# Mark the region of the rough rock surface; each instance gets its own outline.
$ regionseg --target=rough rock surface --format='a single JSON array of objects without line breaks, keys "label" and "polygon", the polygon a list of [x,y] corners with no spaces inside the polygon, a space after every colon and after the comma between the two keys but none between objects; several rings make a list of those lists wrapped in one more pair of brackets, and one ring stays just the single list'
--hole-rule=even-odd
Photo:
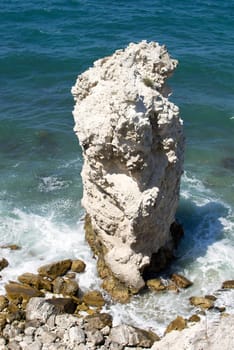
[{"label": "rough rock surface", "polygon": [[149,264],[151,255],[171,241],[170,227],[173,222],[178,201],[180,180],[182,169],[184,145],[184,139],[178,107],[168,101],[169,91],[164,82],[169,77],[177,65],[177,61],[170,58],[165,47],[153,42],[142,41],[138,44],[131,44],[124,50],[118,50],[111,56],[95,61],[94,66],[79,76],[72,90],[76,104],[74,109],[75,129],[83,151],[84,163],[82,173],[84,192],[82,203],[91,219],[92,226],[99,240],[105,248],[104,259],[116,277],[129,286],[138,290],[145,285],[141,275],[145,266]]}]

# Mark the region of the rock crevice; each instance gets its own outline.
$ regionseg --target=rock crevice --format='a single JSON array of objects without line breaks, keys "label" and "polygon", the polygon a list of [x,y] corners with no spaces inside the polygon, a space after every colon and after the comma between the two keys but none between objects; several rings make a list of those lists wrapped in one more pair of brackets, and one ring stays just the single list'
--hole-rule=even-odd
[{"label": "rock crevice", "polygon": [[174,222],[179,195],[180,178],[182,173],[184,142],[183,130],[178,107],[168,100],[169,90],[164,82],[171,75],[177,64],[177,60],[171,59],[165,47],[153,42],[143,41],[137,44],[130,44],[125,50],[118,50],[111,56],[96,61],[92,67],[79,76],[72,91],[76,104],[74,109],[75,129],[83,152],[84,160],[82,175],[84,190],[82,203],[90,219],[90,223],[97,240],[101,241],[104,261],[115,277],[129,287],[138,290],[145,285],[142,275],[145,266],[149,265],[152,254],[157,252],[162,247],[171,243],[170,225]]}]

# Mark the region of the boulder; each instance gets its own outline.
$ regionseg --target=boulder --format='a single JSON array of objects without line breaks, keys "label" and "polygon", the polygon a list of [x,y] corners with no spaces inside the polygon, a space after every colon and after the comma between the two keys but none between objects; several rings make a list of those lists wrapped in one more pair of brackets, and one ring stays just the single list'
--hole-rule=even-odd
[{"label": "boulder", "polygon": [[78,259],[77,260],[73,260],[72,263],[71,267],[71,271],[79,273],[84,272],[84,271],[86,267],[86,265],[82,260]]},{"label": "boulder", "polygon": [[167,289],[167,286],[163,284],[162,280],[158,278],[159,279],[151,279],[146,282],[147,287],[151,290],[156,291],[162,291]]},{"label": "boulder", "polygon": [[52,291],[52,281],[47,278],[36,274],[30,273],[24,273],[18,277],[19,282],[23,283],[40,290],[41,289],[43,289],[50,292]]},{"label": "boulder", "polygon": [[203,309],[210,309],[214,307],[214,301],[209,298],[205,297],[198,297],[194,296],[196,297],[190,297],[189,300],[192,305],[195,306],[199,307]]},{"label": "boulder", "polygon": [[14,300],[18,300],[20,299],[27,302],[30,298],[35,297],[39,297],[44,296],[44,293],[35,288],[15,282],[9,282],[9,283],[5,285],[6,292],[7,296],[8,299],[14,301]]},{"label": "boulder", "polygon": [[188,321],[191,322],[198,322],[202,319],[196,314],[193,314],[193,315],[189,317]]},{"label": "boulder", "polygon": [[170,323],[167,327],[165,333],[166,334],[174,330],[176,330],[180,331],[187,327],[187,322],[183,317],[179,316],[177,316],[177,318]]},{"label": "boulder", "polygon": [[59,314],[61,309],[55,305],[43,298],[35,297],[30,299],[26,307],[26,320],[29,321],[38,320],[42,322],[46,323],[50,316],[55,316]]},{"label": "boulder", "polygon": [[112,328],[109,336],[112,342],[125,346],[137,346],[146,348],[150,348],[153,344],[154,342],[159,340],[160,339],[157,335],[152,332],[150,332],[131,326],[124,324],[120,325]]},{"label": "boulder", "polygon": [[79,286],[77,282],[75,280],[67,278],[59,277],[58,277],[52,282],[53,286],[53,293],[57,294],[61,294],[65,296],[77,296],[79,288]]},{"label": "boulder", "polygon": [[2,258],[0,260],[0,271],[7,267],[9,264],[10,263],[6,260],[8,259]]},{"label": "boulder", "polygon": [[173,275],[172,273],[171,280],[180,288],[187,288],[193,284],[192,282],[185,277],[179,274],[175,273]]},{"label": "boulder", "polygon": [[222,285],[222,288],[225,289],[233,289],[234,287],[234,280],[226,280],[228,281],[224,281]]},{"label": "boulder", "polygon": [[67,259],[65,260],[59,261],[54,263],[48,264],[40,267],[38,270],[39,275],[51,278],[51,279],[55,279],[56,277],[65,275],[69,269],[70,269],[72,264],[72,260],[71,259]]},{"label": "boulder", "polygon": [[104,260],[113,275],[131,290],[138,291],[145,285],[142,275],[146,266],[150,264],[151,256],[164,246],[172,252],[173,246],[173,238],[170,228],[175,219],[175,213],[178,205],[180,181],[182,170],[184,147],[184,137],[178,107],[168,100],[169,90],[165,84],[166,79],[171,75],[177,64],[177,60],[171,59],[165,47],[153,42],[143,41],[137,44],[131,43],[125,50],[117,50],[113,55],[96,61],[92,67],[79,76],[72,91],[76,104],[74,109],[75,129],[83,152],[84,162],[82,171],[83,187],[83,195],[82,204],[88,214],[94,237],[88,240],[95,253]]}]

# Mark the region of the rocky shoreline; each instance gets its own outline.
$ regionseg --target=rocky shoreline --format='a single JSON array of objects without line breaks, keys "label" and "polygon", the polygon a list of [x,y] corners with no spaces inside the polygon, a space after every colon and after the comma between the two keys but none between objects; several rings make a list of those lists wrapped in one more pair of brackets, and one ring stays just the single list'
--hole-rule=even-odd
[{"label": "rocky shoreline", "polygon": [[[77,280],[78,275],[85,272],[85,262],[78,259],[74,260],[67,259],[42,266],[38,270],[38,274],[26,273],[18,277],[18,282],[11,281],[5,286],[6,295],[0,295],[0,350],[38,350],[67,350],[71,349],[84,350],[116,350],[167,349],[170,343],[175,344],[175,338],[170,334],[177,334],[176,339],[180,339],[180,347],[175,345],[175,349],[197,349],[191,343],[203,343],[203,349],[209,349],[212,339],[205,345],[203,336],[205,331],[204,319],[206,319],[208,310],[215,309],[219,314],[219,323],[215,325],[209,325],[210,333],[214,339],[214,329],[216,334],[219,327],[233,327],[233,315],[228,315],[224,307],[215,306],[216,299],[215,295],[192,297],[189,302],[195,307],[193,315],[188,319],[179,316],[168,325],[162,338],[150,330],[140,329],[129,324],[112,325],[112,317],[104,308],[107,301],[104,293],[98,290],[94,290],[83,293],[79,288]],[[189,288],[193,283],[183,276],[174,273],[168,281],[158,278],[147,280],[147,287],[156,293],[177,292],[184,288]],[[222,290],[234,288],[234,281],[225,281],[222,286]],[[6,259],[2,258],[0,262],[1,269],[6,267]],[[226,343],[231,342],[231,337],[226,336],[222,338]],[[187,347],[182,347],[183,341],[187,342]],[[171,331],[181,331],[181,335],[176,333]],[[222,350],[231,349],[229,345]],[[193,339],[189,346],[188,339]],[[189,327],[195,324],[200,324],[193,327]]]}]

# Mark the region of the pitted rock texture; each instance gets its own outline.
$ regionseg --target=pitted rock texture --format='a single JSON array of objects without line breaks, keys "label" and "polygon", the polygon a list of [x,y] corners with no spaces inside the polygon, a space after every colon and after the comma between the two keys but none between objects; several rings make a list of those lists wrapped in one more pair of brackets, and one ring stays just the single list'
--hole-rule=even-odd
[{"label": "pitted rock texture", "polygon": [[105,248],[104,260],[115,276],[128,286],[138,290],[144,286],[142,272],[149,263],[152,254],[171,242],[170,226],[174,222],[179,196],[180,179],[182,172],[184,145],[183,129],[178,107],[168,100],[169,91],[164,81],[171,75],[177,64],[177,60],[171,59],[165,47],[153,42],[143,41],[137,44],[132,43],[124,50],[118,50],[111,56],[96,61],[92,67],[79,76],[72,91],[76,104],[74,110],[75,130],[83,151],[84,161],[82,175],[84,190],[82,203],[91,219],[92,226],[98,239]]}]

